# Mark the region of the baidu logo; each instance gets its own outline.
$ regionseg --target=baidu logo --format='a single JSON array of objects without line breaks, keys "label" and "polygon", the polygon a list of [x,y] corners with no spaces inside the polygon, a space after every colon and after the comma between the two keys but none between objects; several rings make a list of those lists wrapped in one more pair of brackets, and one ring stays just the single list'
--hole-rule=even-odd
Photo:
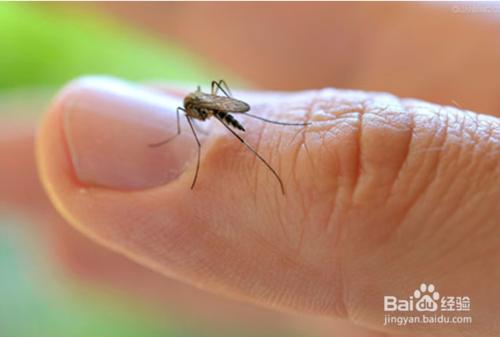
[{"label": "baidu logo", "polygon": [[420,288],[414,291],[414,297],[417,301],[415,307],[417,311],[428,311],[435,312],[438,308],[438,301],[441,295],[435,290],[435,286],[433,284],[429,284],[421,283]]},{"label": "baidu logo", "polygon": [[[435,285],[431,283],[422,283],[412,294],[406,298],[399,298],[395,296],[384,296],[384,308],[385,314],[384,321],[384,325],[388,325],[392,324],[397,326],[412,324],[468,324],[472,323],[472,316],[466,316],[470,309],[471,301],[468,296],[442,296],[436,289]],[[448,312],[454,312],[451,317]]]}]

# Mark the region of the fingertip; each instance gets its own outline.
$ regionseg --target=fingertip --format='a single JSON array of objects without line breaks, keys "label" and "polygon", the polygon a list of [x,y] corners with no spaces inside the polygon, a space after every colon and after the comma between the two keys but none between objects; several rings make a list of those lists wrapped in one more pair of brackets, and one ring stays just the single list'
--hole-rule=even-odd
[{"label": "fingertip", "polygon": [[[175,109],[179,101],[163,93],[158,93],[140,86],[106,77],[84,77],[70,83],[56,96],[42,121],[36,140],[36,153],[39,176],[51,201],[66,220],[83,232],[102,242],[116,244],[109,236],[110,232],[121,236],[131,222],[123,211],[127,210],[128,217],[144,217],[144,209],[151,209],[147,199],[132,198],[130,192],[143,191],[174,181],[182,172],[186,161],[192,157],[190,139],[180,137],[175,144],[167,144],[158,148],[151,148],[147,145],[170,136],[169,132],[175,130]],[[143,202],[144,208],[135,207]]]}]

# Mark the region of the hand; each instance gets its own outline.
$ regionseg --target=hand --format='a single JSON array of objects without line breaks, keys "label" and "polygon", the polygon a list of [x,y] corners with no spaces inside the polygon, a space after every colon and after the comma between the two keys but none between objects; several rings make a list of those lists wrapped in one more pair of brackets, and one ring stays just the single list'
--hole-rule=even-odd
[{"label": "hand", "polygon": [[500,195],[498,171],[499,123],[497,118],[411,100],[402,100],[390,95],[329,89],[296,93],[236,93],[238,97],[250,103],[254,114],[287,121],[308,120],[313,124],[307,128],[287,127],[267,124],[241,116],[247,131],[244,138],[275,166],[285,183],[286,195],[282,195],[274,178],[261,163],[224,129],[214,127],[203,141],[200,173],[194,192],[189,188],[194,171],[195,142],[186,128],[178,139],[160,148],[151,149],[147,145],[175,134],[175,110],[180,98],[108,79],[88,78],[73,83],[60,94],[43,122],[37,141],[37,154],[41,178],[54,204],[68,222],[101,244],[163,274],[230,297],[299,312],[346,318],[364,326],[380,329],[384,314],[382,306],[383,295],[407,296],[414,285],[426,281],[436,284],[442,292],[471,296],[473,304],[474,325],[458,328],[452,325],[425,326],[421,332],[438,331],[459,336],[461,332],[484,336],[494,335],[494,320],[500,309],[490,295],[499,293],[499,212],[496,206]]}]

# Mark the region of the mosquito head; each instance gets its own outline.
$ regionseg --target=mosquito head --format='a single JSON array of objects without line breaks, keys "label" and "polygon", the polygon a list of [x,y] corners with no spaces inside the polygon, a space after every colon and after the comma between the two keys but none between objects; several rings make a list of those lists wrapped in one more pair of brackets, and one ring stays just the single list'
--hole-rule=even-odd
[{"label": "mosquito head", "polygon": [[192,93],[185,96],[183,102],[184,108],[188,108],[191,104],[193,102],[195,93]]}]

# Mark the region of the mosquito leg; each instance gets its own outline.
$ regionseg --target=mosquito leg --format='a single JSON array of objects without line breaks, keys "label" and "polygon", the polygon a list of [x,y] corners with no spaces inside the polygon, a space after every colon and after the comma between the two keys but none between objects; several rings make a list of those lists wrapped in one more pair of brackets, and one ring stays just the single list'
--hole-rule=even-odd
[{"label": "mosquito leg", "polygon": [[179,107],[176,109],[177,125],[177,133],[171,137],[163,141],[157,143],[149,144],[149,147],[157,147],[165,144],[169,142],[179,135],[181,134],[179,109],[180,110],[184,112],[186,111],[183,108]]},{"label": "mosquito leg", "polygon": [[198,174],[199,172],[200,162],[201,144],[198,138],[192,123],[191,118],[186,115],[187,116],[185,116],[189,124],[193,134],[197,143],[198,149],[197,158],[197,162],[195,174],[191,187],[191,189],[193,189],[197,180]]},{"label": "mosquito leg", "polygon": [[268,119],[255,115],[249,113],[245,113],[244,115],[261,120],[266,122],[280,125],[299,126],[307,126],[312,124],[309,122],[294,123],[282,122]]},{"label": "mosquito leg", "polygon": [[219,82],[215,81],[212,81],[211,86],[211,94],[213,95],[217,95],[218,90],[220,90],[224,93],[226,97],[231,98],[232,96],[231,90],[229,88],[227,84],[224,80],[220,80]]},{"label": "mosquito leg", "polygon": [[285,193],[284,185],[280,177],[270,164],[254,149],[248,144],[244,141],[244,139],[240,136],[225,123],[224,122],[218,115],[214,116],[242,143],[251,151],[264,163],[277,179],[279,183],[281,188],[282,194],[286,194]]},{"label": "mosquito leg", "polygon": [[213,80],[211,83],[211,94],[215,96],[215,94],[216,96],[219,89],[218,88],[217,81]]},{"label": "mosquito leg", "polygon": [[226,80],[220,79],[218,85],[221,89],[221,91],[223,86],[226,90],[225,93],[227,97],[232,97],[232,93],[229,87],[225,81]]}]

